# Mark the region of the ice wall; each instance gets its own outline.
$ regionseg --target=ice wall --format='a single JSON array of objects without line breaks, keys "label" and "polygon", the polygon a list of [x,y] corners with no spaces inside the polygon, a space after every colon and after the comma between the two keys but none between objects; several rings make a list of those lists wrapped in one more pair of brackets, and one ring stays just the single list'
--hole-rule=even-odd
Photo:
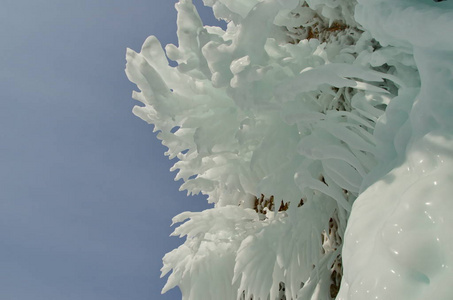
[{"label": "ice wall", "polygon": [[[411,102],[410,93],[402,94],[400,98],[394,98],[388,108],[386,122],[376,125],[376,131],[385,130],[396,132],[394,139],[388,140],[389,148],[391,143],[400,149],[394,160],[381,163],[386,167],[369,176],[369,182],[376,181],[358,197],[353,206],[347,229],[343,251],[344,275],[338,300],[389,299],[401,300],[408,299],[440,299],[445,300],[453,298],[453,270],[453,236],[450,231],[453,226],[453,184],[453,36],[450,31],[453,25],[453,3],[434,3],[427,1],[373,1],[359,0],[356,10],[356,18],[381,44],[394,46],[414,55],[415,64],[420,74],[421,86]],[[406,112],[408,117],[405,123],[395,121],[403,119]],[[407,102],[401,106],[398,101]]]}]

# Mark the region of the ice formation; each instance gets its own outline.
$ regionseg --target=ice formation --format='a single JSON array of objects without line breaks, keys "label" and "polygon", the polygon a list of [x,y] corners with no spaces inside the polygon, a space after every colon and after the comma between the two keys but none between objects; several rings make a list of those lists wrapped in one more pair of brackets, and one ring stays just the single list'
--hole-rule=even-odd
[{"label": "ice formation", "polygon": [[450,31],[453,25],[453,4],[444,2],[440,5],[421,1],[415,5],[407,1],[380,1],[360,0],[356,10],[356,18],[381,44],[401,49],[412,55],[421,79],[421,86],[412,92],[400,91],[400,95],[392,100],[381,123],[377,126],[375,132],[381,136],[381,143],[386,153],[397,152],[383,161],[369,179],[373,184],[361,194],[355,202],[349,222],[343,252],[344,276],[338,300],[381,299],[440,299],[445,300],[453,298],[453,269],[453,237],[450,232],[453,227],[453,186],[453,36]]},{"label": "ice formation", "polygon": [[[453,239],[448,231],[453,222],[449,214],[453,208],[447,198],[453,191],[450,184],[453,174],[453,40],[449,31],[453,24],[453,5],[447,2],[395,0],[204,0],[205,5],[211,6],[216,17],[227,22],[227,29],[203,25],[191,0],[181,0],[176,4],[179,46],[167,45],[164,51],[155,36],[148,37],[139,54],[128,49],[126,73],[139,89],[132,97],[144,104],[134,108],[134,113],[154,126],[170,158],[179,158],[172,170],[177,170],[176,179],[183,179],[182,190],[206,194],[214,208],[199,212],[185,212],[175,217],[173,223],[182,223],[173,234],[186,238],[185,243],[164,257],[163,275],[171,272],[163,291],[179,286],[184,300],[223,299],[340,299],[345,300],[366,299],[451,299],[453,291],[447,283],[453,281],[450,261],[453,257]],[[168,59],[176,61],[178,67],[170,67]]]}]

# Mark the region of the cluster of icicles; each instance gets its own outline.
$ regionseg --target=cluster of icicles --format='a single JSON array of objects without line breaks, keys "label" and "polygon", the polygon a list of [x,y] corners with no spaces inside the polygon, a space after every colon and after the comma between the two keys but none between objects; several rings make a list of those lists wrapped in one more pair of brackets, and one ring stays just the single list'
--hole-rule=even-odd
[{"label": "cluster of icicles", "polygon": [[[184,300],[225,299],[263,300],[298,299],[334,299],[338,292],[342,273],[341,254],[346,226],[353,202],[366,185],[363,180],[383,157],[377,144],[374,131],[392,98],[396,96],[400,88],[418,84],[411,56],[380,45],[354,19],[354,1],[348,0],[247,0],[204,0],[205,4],[212,7],[216,17],[227,22],[227,28],[204,26],[191,0],[181,0],[176,4],[179,46],[167,45],[164,51],[155,36],[148,37],[139,54],[128,49],[126,73],[141,91],[133,93],[133,98],[144,104],[134,108],[135,115],[152,124],[163,144],[168,147],[167,156],[179,159],[171,170],[177,170],[176,180],[183,179],[182,189],[192,194],[203,193],[215,207],[201,212],[185,212],[173,218],[174,223],[185,222],[175,229],[174,235],[187,237],[185,243],[164,257],[163,275],[171,272],[163,291],[179,286]],[[178,62],[176,67],[170,66],[168,59]]]}]

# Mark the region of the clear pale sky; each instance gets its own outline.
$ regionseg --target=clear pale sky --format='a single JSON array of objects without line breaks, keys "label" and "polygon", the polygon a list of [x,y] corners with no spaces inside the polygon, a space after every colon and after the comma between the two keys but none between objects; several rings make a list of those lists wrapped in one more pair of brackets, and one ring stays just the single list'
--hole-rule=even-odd
[{"label": "clear pale sky", "polygon": [[[174,174],[169,172],[172,162],[163,156],[164,148],[152,133],[152,127],[132,114],[131,109],[136,104],[130,97],[135,86],[128,81],[124,72],[126,46],[138,51],[145,38],[153,33],[163,44],[176,43],[176,14],[172,0],[3,0],[0,6],[0,214],[0,300],[131,300],[180,299],[179,291],[173,290],[163,295],[159,293],[166,280],[160,279],[161,257],[183,241],[169,237],[171,218],[182,211],[200,211],[208,206],[203,197],[188,197],[178,190],[180,182],[173,182]],[[216,23],[208,9],[202,9],[201,16],[208,25]],[[195,1],[199,7],[202,1]]]}]

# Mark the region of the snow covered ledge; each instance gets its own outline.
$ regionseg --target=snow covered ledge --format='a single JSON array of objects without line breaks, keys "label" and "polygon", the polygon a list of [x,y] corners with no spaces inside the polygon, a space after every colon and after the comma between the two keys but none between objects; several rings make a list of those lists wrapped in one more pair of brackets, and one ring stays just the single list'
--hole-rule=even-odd
[{"label": "snow covered ledge", "polygon": [[[453,236],[451,232],[453,225],[453,39],[451,32],[453,25],[453,1],[438,3],[426,0],[358,0],[356,19],[383,45],[391,45],[413,51],[415,61],[420,73],[421,87],[408,111],[410,117],[405,124],[396,127],[391,115],[376,130],[395,130],[395,139],[391,141],[396,149],[401,145],[406,146],[390,165],[381,166],[380,174],[371,173],[365,182],[373,182],[355,201],[346,232],[343,251],[344,273],[338,300],[354,300],[383,299],[387,300],[424,299],[448,300],[453,298]],[[411,93],[401,95],[400,100],[407,103]]]}]

